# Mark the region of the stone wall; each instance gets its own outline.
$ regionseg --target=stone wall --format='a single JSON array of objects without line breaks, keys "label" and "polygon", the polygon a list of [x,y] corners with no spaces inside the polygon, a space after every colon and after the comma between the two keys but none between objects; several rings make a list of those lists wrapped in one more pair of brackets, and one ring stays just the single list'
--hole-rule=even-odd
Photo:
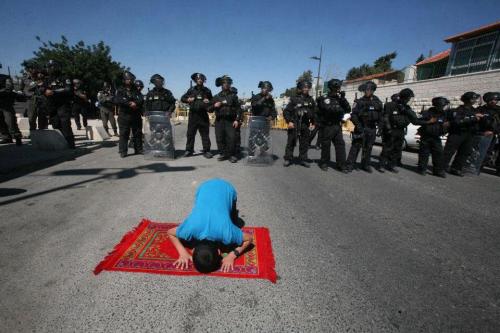
[{"label": "stone wall", "polygon": [[[460,105],[460,96],[467,91],[473,91],[482,95],[489,91],[500,91],[500,70],[493,70],[491,71],[444,77],[433,79],[419,81],[396,83],[398,82],[392,82],[384,84],[379,84],[375,94],[383,101],[390,100],[390,96],[404,88],[409,88],[413,90],[415,94],[415,99],[413,107],[417,112],[430,107],[432,98],[438,96],[445,96],[451,101],[452,107]],[[361,81],[355,84],[345,85],[342,87],[349,102],[354,102],[356,92],[359,98],[362,94],[357,89]]]}]

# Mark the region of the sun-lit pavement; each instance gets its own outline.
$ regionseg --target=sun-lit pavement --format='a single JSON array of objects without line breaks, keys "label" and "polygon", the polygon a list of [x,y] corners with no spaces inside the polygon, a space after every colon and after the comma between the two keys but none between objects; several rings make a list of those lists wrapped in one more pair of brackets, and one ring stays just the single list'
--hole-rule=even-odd
[{"label": "sun-lit pavement", "polygon": [[[405,168],[398,174],[367,174],[361,171],[347,175],[331,170],[325,173],[314,165],[311,169],[295,166],[282,168],[285,132],[274,132],[274,153],[280,157],[272,167],[250,167],[240,163],[219,162],[198,156],[165,162],[144,160],[141,155],[120,159],[116,147],[98,147],[74,159],[52,165],[42,165],[32,172],[0,183],[0,293],[0,332],[38,331],[43,332],[128,332],[132,331],[215,332],[253,331],[268,332],[414,332],[498,332],[500,328],[500,191],[500,178],[486,174],[476,177],[438,179],[429,175],[424,178]],[[183,277],[113,272],[104,272],[96,277],[91,273],[94,267],[120,239],[144,217],[160,221],[181,221],[190,211],[196,186],[209,177],[222,177],[232,181],[238,190],[240,213],[246,224],[270,227],[279,279],[275,285],[263,280],[229,279],[205,277]],[[185,143],[185,125],[176,126],[177,147],[183,150]],[[415,166],[416,154],[404,153],[404,164]],[[319,152],[311,150],[311,158],[319,158]]]}]

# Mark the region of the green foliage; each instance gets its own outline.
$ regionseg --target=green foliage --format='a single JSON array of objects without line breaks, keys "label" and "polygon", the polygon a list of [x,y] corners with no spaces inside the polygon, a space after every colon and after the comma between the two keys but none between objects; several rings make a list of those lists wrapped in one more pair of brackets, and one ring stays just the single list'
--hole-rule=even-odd
[{"label": "green foliage", "polygon": [[393,52],[388,54],[387,54],[380,57],[374,61],[373,65],[363,64],[358,67],[354,67],[349,70],[346,76],[346,80],[351,80],[366,76],[385,72],[393,70],[392,65],[392,60],[397,57],[397,52]]},{"label": "green foliage", "polygon": [[38,50],[34,51],[34,57],[23,61],[22,66],[26,69],[31,67],[40,70],[44,69],[49,60],[54,60],[60,64],[63,76],[72,79],[77,78],[82,80],[87,91],[94,97],[105,81],[116,83],[119,82],[123,71],[127,69],[118,62],[112,60],[110,53],[110,48],[102,41],[96,44],[90,45],[86,45],[82,40],[71,46],[66,37],[61,35],[61,42],[44,42],[36,35],[36,39],[42,43]]}]

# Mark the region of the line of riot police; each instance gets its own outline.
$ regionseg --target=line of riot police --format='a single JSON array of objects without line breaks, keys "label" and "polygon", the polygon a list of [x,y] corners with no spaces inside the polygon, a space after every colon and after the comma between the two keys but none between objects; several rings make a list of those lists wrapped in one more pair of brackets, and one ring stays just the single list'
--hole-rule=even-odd
[{"label": "line of riot police", "polygon": [[[361,169],[371,173],[372,148],[378,135],[382,138],[383,147],[376,165],[378,171],[398,172],[397,167],[400,163],[408,124],[417,125],[420,138],[418,172],[425,176],[430,155],[433,163],[433,174],[445,178],[445,171],[461,177],[465,167],[478,174],[486,157],[498,143],[496,138],[500,132],[499,92],[488,92],[483,97],[485,104],[478,108],[473,107],[481,96],[473,92],[465,92],[461,98],[463,105],[450,110],[450,102],[443,96],[432,99],[432,107],[418,116],[411,108],[414,92],[407,87],[391,97],[391,101],[384,104],[374,93],[378,86],[370,80],[357,88],[364,95],[354,101],[352,108],[341,90],[342,81],[333,79],[328,82],[328,94],[315,100],[309,94],[312,82],[304,80],[297,82],[297,94],[292,97],[282,113],[288,128],[283,166],[288,167],[295,161],[293,154],[295,146],[299,145],[298,164],[309,168],[308,152],[313,134],[318,131],[318,141],[321,148],[320,168],[326,172],[331,162],[330,153],[332,142],[335,150],[335,166],[340,172],[349,173],[355,169],[358,157],[361,151]],[[129,142],[136,154],[144,154],[144,143],[147,150],[170,149],[174,158],[173,129],[170,119],[175,110],[176,100],[170,90],[164,88],[165,80],[160,74],[153,74],[149,81],[155,87],[143,95],[144,84],[130,72],[125,71],[121,88],[113,92],[109,83],[105,83],[97,97],[104,128],[109,135],[108,121],[115,136],[119,134],[119,153],[122,158],[128,156]],[[48,63],[46,72],[34,72],[26,94],[14,90],[11,78],[6,78],[0,92],[0,130],[4,144],[15,139],[17,144],[21,144],[21,135],[15,119],[13,103],[28,98],[32,99],[29,115],[31,129],[43,129],[50,123],[55,129],[60,129],[70,148],[75,146],[70,120],[73,114],[78,128],[80,123],[79,114],[84,115],[82,124],[87,125],[84,111],[89,100],[80,80],[62,77],[59,65],[52,60]],[[242,108],[232,78],[226,75],[217,78],[214,84],[222,90],[214,96],[205,85],[206,77],[203,73],[195,73],[190,76],[194,84],[180,99],[189,106],[187,139],[184,157],[193,156],[196,132],[201,134],[204,158],[212,158],[209,113],[215,113],[215,134],[220,161],[237,162],[241,142]],[[252,96],[248,146],[249,158],[270,151],[269,121],[277,116],[274,100],[271,94],[273,87],[270,81],[261,81],[258,85],[262,92]],[[354,125],[351,147],[347,155],[341,126],[349,118]],[[447,133],[447,140],[444,148],[440,139]],[[114,109],[118,110],[118,127],[114,117]],[[496,169],[500,171],[500,158],[496,158]],[[143,134],[143,115],[148,123]]]}]

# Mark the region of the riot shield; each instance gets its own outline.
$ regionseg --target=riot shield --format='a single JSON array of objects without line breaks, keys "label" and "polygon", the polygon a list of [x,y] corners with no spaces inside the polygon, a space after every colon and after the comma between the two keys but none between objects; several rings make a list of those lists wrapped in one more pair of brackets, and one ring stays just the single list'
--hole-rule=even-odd
[{"label": "riot shield", "polygon": [[143,129],[144,139],[144,147],[143,147],[145,159],[175,159],[174,134],[174,128],[170,121],[170,116],[163,111],[151,111],[146,113]]},{"label": "riot shield", "polygon": [[266,166],[272,164],[273,158],[271,135],[271,123],[266,117],[260,116],[250,116],[248,120],[248,127],[246,133],[246,144],[248,148],[248,154],[245,162],[250,165],[255,165]]}]

